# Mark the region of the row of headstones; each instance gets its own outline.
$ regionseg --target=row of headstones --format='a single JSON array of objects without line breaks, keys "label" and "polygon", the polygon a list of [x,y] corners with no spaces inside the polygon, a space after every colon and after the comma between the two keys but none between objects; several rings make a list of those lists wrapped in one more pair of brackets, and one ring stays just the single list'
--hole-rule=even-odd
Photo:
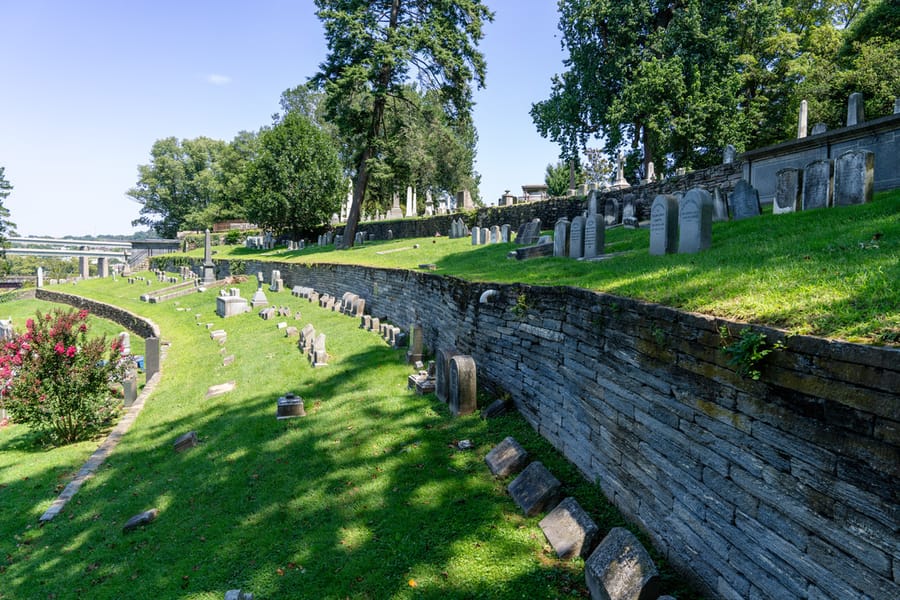
[{"label": "row of headstones", "polygon": [[198,278],[197,274],[192,271],[190,267],[186,266],[179,266],[179,275],[183,281]]},{"label": "row of headstones", "polygon": [[461,217],[451,221],[450,231],[449,236],[452,239],[467,237],[470,235],[469,229]]},{"label": "row of headstones", "polygon": [[332,231],[329,231],[318,236],[317,245],[321,247],[321,246],[325,246],[334,243],[334,234]]},{"label": "row of headstones", "polygon": [[507,437],[488,452],[484,459],[493,476],[502,478],[518,474],[507,487],[510,496],[525,515],[530,517],[547,512],[538,524],[560,559],[585,558],[585,577],[592,599],[659,598],[661,582],[658,570],[648,552],[631,532],[621,527],[615,527],[597,544],[600,529],[573,496],[562,499],[562,484],[540,461],[529,462],[529,454],[513,437]]},{"label": "row of headstones", "polygon": [[307,324],[299,333],[298,347],[307,357],[312,367],[316,368],[327,365],[326,338],[324,333],[316,334],[315,327],[311,324]]},{"label": "row of headstones", "polygon": [[578,259],[593,259],[603,254],[605,246],[605,222],[597,214],[577,215],[571,222],[565,217],[560,218],[554,226],[553,251],[554,256]]},{"label": "row of headstones", "polygon": [[266,232],[263,236],[249,236],[245,238],[245,248],[269,250],[274,249],[275,245],[275,238],[270,232]]},{"label": "row of headstones", "polygon": [[486,227],[482,228],[476,226],[472,228],[471,233],[472,245],[481,245],[501,243],[505,243],[509,242],[509,232],[510,226],[507,224],[500,226],[495,225],[489,228]]},{"label": "row of headstones", "polygon": [[779,214],[825,207],[863,204],[871,201],[873,195],[874,177],[874,153],[866,150],[851,150],[840,155],[835,159],[823,159],[808,163],[803,169],[789,168],[779,170],[776,174],[776,188],[773,212]]},{"label": "row of headstones", "polygon": [[382,322],[380,318],[367,315],[360,315],[360,328],[366,331],[374,332],[387,342],[392,348],[401,348],[406,346],[409,340],[408,334],[399,327],[386,322]]},{"label": "row of headstones", "polygon": [[516,234],[515,243],[521,245],[531,245],[540,243],[541,235],[541,221],[539,218],[535,218],[530,221],[521,224]]}]

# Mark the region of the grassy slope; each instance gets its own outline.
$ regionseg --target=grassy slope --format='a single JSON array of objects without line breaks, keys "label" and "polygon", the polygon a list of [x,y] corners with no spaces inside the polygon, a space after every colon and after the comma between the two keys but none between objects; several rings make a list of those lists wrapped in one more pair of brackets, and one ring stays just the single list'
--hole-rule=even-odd
[{"label": "grassy slope", "polygon": [[[4,506],[4,535],[0,540],[0,598],[221,598],[226,589],[244,587],[262,598],[465,598],[576,597],[585,594],[581,560],[556,561],[537,525],[538,518],[523,518],[504,491],[508,481],[494,481],[481,458],[506,435],[513,435],[565,483],[565,492],[578,498],[605,530],[622,522],[595,487],[585,480],[516,414],[485,423],[476,416],[450,419],[444,405],[405,391],[409,371],[398,352],[358,327],[356,321],[283,294],[276,301],[303,311],[303,319],[290,324],[312,323],[327,335],[330,365],[314,371],[273,323],[249,314],[223,321],[214,315],[213,291],[156,306],[139,303],[135,297],[146,288],[97,280],[78,284],[76,290],[153,318],[171,345],[163,365],[164,378],[134,426],[104,466],[54,521],[40,529],[35,522],[66,468],[28,463],[13,477],[8,468],[0,472],[0,505]],[[303,395],[309,417],[299,420],[275,421],[275,400],[290,390]],[[129,517],[154,506],[162,511],[156,523],[126,536],[120,529]],[[220,347],[207,337],[206,321],[228,330],[226,352],[237,355],[234,365],[222,367]],[[178,434],[198,430],[201,446],[176,455],[171,446]],[[236,380],[236,391],[210,400],[203,397],[208,385]],[[17,426],[0,432],[2,455],[15,446]],[[461,453],[450,446],[458,439],[472,439],[476,450]],[[253,284],[244,284],[243,296],[250,296]]]},{"label": "grassy slope", "polygon": [[[429,238],[372,243],[346,252],[314,248],[296,252],[275,251],[262,253],[237,247],[219,247],[219,256],[241,259],[263,257],[278,260],[345,263],[413,269],[424,263],[436,263],[439,273],[476,281],[521,282],[542,285],[570,285],[651,301],[687,310],[788,329],[793,332],[870,343],[900,344],[900,190],[878,195],[869,205],[810,211],[786,215],[764,215],[757,219],[713,224],[713,248],[695,255],[649,256],[649,230],[610,229],[607,233],[608,260],[589,263],[558,258],[548,258],[519,262],[504,258],[515,244],[472,247],[468,239]],[[408,249],[384,254],[377,253],[401,248]]]}]

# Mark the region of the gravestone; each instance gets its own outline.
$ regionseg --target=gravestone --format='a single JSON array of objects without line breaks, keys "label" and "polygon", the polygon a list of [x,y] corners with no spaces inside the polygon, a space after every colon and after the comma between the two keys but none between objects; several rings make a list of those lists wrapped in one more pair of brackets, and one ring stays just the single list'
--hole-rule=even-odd
[{"label": "gravestone", "polygon": [[546,510],[553,508],[559,501],[561,494],[561,484],[539,460],[530,464],[509,484],[508,489],[509,494],[526,516],[534,516]]},{"label": "gravestone", "polygon": [[312,348],[315,336],[315,330],[313,324],[308,324],[303,327],[300,333],[300,338],[298,344],[304,353],[308,353]]},{"label": "gravestone", "polygon": [[422,361],[423,351],[423,334],[421,325],[415,324],[410,327],[410,342],[406,357],[407,357],[407,364],[413,364]]},{"label": "gravestone", "polygon": [[864,98],[862,93],[857,92],[850,94],[848,101],[848,106],[846,126],[848,127],[864,123],[865,122],[864,105]]},{"label": "gravestone", "polygon": [[326,340],[325,334],[320,333],[315,340],[310,358],[312,367],[316,368],[327,365]]},{"label": "gravestone", "polygon": [[380,319],[376,317],[372,317],[371,321],[370,330],[376,333],[380,332],[381,326]]},{"label": "gravestone", "polygon": [[236,389],[236,381],[231,381],[222,384],[218,384],[208,387],[205,397],[208,399],[214,397],[227,393]]},{"label": "gravestone", "polygon": [[568,497],[561,502],[540,521],[539,525],[560,559],[567,559],[577,556],[585,558],[592,549],[600,529],[574,498]]},{"label": "gravestone", "polygon": [[585,577],[592,599],[630,599],[657,598],[660,593],[661,583],[657,569],[650,556],[634,535],[624,528],[614,526],[585,562]]},{"label": "gravestone", "polygon": [[662,255],[675,252],[677,248],[678,218],[678,199],[672,195],[657,195],[651,206],[650,241],[650,255]]},{"label": "gravestone", "polygon": [[851,150],[840,155],[834,162],[834,206],[844,206],[860,204],[871,202],[873,194],[874,166],[874,153],[866,150]]},{"label": "gravestone", "polygon": [[604,220],[607,227],[613,226],[621,222],[620,204],[618,199],[610,197],[606,199],[604,210]]},{"label": "gravestone", "polygon": [[225,318],[245,313],[249,310],[248,301],[240,296],[230,295],[228,296],[218,296],[216,299],[216,314],[221,317]]},{"label": "gravestone", "polygon": [[173,444],[173,448],[176,452],[180,453],[197,446],[199,443],[198,435],[196,431],[191,431],[178,437]]},{"label": "gravestone", "polygon": [[798,130],[797,137],[798,139],[807,137],[807,122],[808,108],[806,100],[802,100],[800,104],[799,112],[798,125]]},{"label": "gravestone", "polygon": [[215,266],[212,260],[211,245],[211,235],[209,229],[205,229],[204,257],[203,268],[203,276],[202,281],[203,285],[208,285],[215,282]]},{"label": "gravestone", "polygon": [[773,214],[782,214],[794,212],[801,210],[802,191],[802,170],[795,168],[785,168],[776,172],[776,184],[775,195],[773,203]]},{"label": "gravestone", "polygon": [[500,243],[507,243],[510,241],[509,236],[510,224],[503,224],[500,228]]},{"label": "gravestone", "polygon": [[585,217],[578,215],[572,221],[570,231],[569,258],[579,259],[583,257],[584,253]]},{"label": "gravestone", "polygon": [[44,272],[43,267],[39,266],[38,265],[36,273],[37,280],[36,285],[37,288],[44,288]]},{"label": "gravestone", "polygon": [[679,240],[678,253],[695,253],[707,249],[711,246],[712,200],[711,196],[707,191],[700,188],[693,188],[687,192],[679,202]]},{"label": "gravestone", "polygon": [[622,218],[622,222],[625,227],[634,229],[639,227],[639,222],[637,212],[637,200],[635,194],[626,194],[623,199]]},{"label": "gravestone", "polygon": [[528,453],[512,436],[507,436],[506,438],[489,451],[485,458],[485,462],[493,475],[502,478],[520,471],[527,464],[529,457]]},{"label": "gravestone", "polygon": [[451,358],[459,354],[453,347],[446,349],[437,349],[435,357],[435,365],[436,395],[439,400],[446,403],[449,399],[449,386],[450,364]]},{"label": "gravestone", "polygon": [[481,242],[481,236],[480,229],[477,225],[471,229],[471,245],[479,245]]},{"label": "gravestone", "polygon": [[501,237],[500,226],[495,225],[490,228],[490,243],[492,244],[501,243]]},{"label": "gravestone", "polygon": [[604,254],[605,238],[605,225],[601,218],[595,213],[590,215],[585,219],[584,238],[584,250],[583,257],[586,259],[592,259]]},{"label": "gravestone", "polygon": [[473,358],[468,355],[455,355],[450,360],[450,372],[448,394],[449,409],[453,416],[472,414],[477,408],[477,383],[476,366]]},{"label": "gravestone", "polygon": [[137,380],[135,374],[133,373],[123,380],[123,406],[127,408],[133,405],[137,398]]},{"label": "gravestone", "polygon": [[597,207],[599,199],[599,192],[593,189],[588,196],[587,204],[587,208],[588,216],[595,215],[597,214]]},{"label": "gravestone", "polygon": [[803,171],[802,188],[802,210],[831,207],[832,203],[833,163],[830,159],[822,159],[807,164]]},{"label": "gravestone", "polygon": [[569,227],[570,223],[566,217],[561,217],[556,223],[554,229],[554,256],[559,257],[563,257],[567,256],[569,241]]},{"label": "gravestone", "polygon": [[145,339],[145,377],[148,382],[159,370],[160,360],[160,355],[159,338],[155,337],[149,337]]},{"label": "gravestone", "polygon": [[725,193],[718,186],[714,188],[713,197],[713,222],[727,222],[729,219],[727,202]]},{"label": "gravestone", "polygon": [[723,153],[723,164],[733,164],[735,160],[736,156],[736,149],[733,145],[729,144],[724,147]]},{"label": "gravestone", "polygon": [[304,405],[302,398],[292,393],[289,393],[284,396],[279,398],[276,405],[276,419],[281,420],[306,416]]},{"label": "gravestone", "polygon": [[730,197],[733,219],[737,221],[747,218],[756,217],[761,215],[758,191],[746,180],[740,179],[735,185]]},{"label": "gravestone", "polygon": [[392,206],[387,215],[387,219],[399,219],[403,218],[403,212],[400,206],[400,200],[398,194],[394,193],[392,197]]},{"label": "gravestone", "polygon": [[811,135],[818,135],[827,132],[828,128],[826,123],[821,122],[817,122],[813,127],[811,131]]},{"label": "gravestone", "polygon": [[131,354],[130,334],[126,331],[124,331],[119,333],[117,337],[121,351],[121,354],[126,355]]},{"label": "gravestone", "polygon": [[488,228],[485,227],[480,229],[480,245],[487,245],[490,241],[489,232]]}]

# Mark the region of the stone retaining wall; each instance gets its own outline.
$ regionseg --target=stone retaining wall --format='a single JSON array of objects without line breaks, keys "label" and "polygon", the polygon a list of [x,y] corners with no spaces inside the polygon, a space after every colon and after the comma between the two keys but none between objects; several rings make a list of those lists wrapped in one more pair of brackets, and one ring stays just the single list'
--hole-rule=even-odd
[{"label": "stone retaining wall", "polygon": [[143,338],[159,338],[159,327],[151,321],[140,317],[126,310],[110,305],[76,295],[40,288],[34,290],[34,295],[37,299],[51,302],[67,304],[80,309],[86,309],[95,315],[117,323],[130,331]]},{"label": "stone retaining wall", "polygon": [[[425,273],[341,265],[307,265],[247,262],[247,272],[280,270],[287,289],[300,284],[338,297],[348,291],[364,297],[370,314],[404,327],[420,322],[429,351],[452,346],[475,357],[479,383],[508,392],[525,418],[584,473],[620,510],[646,530],[660,551],[711,596],[725,598],[900,598],[900,402],[900,350],[876,348],[801,336],[786,337],[776,330],[753,327],[787,346],[764,359],[760,381],[738,378],[722,350],[719,329],[724,324],[736,334],[743,325],[576,288],[478,284]],[[492,304],[479,304],[481,293],[492,288],[499,292]]]}]

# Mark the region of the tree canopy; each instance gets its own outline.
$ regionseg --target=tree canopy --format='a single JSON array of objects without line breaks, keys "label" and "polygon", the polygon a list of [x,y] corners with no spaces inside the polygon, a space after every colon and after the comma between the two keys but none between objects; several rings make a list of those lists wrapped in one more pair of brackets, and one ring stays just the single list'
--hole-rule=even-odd
[{"label": "tree canopy", "polygon": [[3,249],[8,246],[7,237],[16,235],[16,225],[9,220],[10,212],[4,203],[11,193],[13,188],[10,182],[6,179],[5,172],[5,167],[0,166],[0,256],[5,256]]},{"label": "tree canopy", "polygon": [[328,54],[313,82],[324,87],[326,114],[338,129],[346,147],[352,149],[353,193],[344,239],[348,246],[352,244],[362,205],[372,172],[372,161],[395,140],[384,121],[389,99],[402,98],[404,86],[414,80],[425,90],[435,92],[438,103],[450,123],[464,125],[471,121],[472,83],[484,86],[485,60],[476,48],[483,35],[482,25],[494,16],[480,0],[444,0],[437,2],[423,2],[419,0],[316,0],[317,14],[324,24]]}]

